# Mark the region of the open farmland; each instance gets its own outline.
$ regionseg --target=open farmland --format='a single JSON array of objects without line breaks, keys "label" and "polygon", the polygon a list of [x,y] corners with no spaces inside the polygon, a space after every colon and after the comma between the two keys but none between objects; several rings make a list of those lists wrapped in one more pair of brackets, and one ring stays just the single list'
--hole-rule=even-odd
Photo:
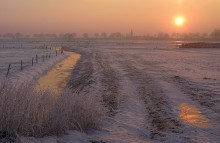
[{"label": "open farmland", "polygon": [[[32,66],[32,62],[33,62],[33,66],[38,63],[41,63],[47,60],[48,59],[56,56],[56,50],[60,49],[58,46],[58,44],[54,45],[49,43],[43,42],[0,42],[0,76],[1,78],[6,76],[8,71],[9,63],[10,65],[9,75],[13,75],[13,74],[22,70],[25,70],[26,68],[30,68]],[[21,68],[21,61],[22,63],[22,69]]]},{"label": "open farmland", "polygon": [[[84,109],[80,113],[75,109],[73,113],[77,115],[77,124],[82,125],[87,133],[80,133],[76,131],[70,135],[66,135],[56,138],[51,137],[54,143],[60,142],[67,143],[73,141],[92,143],[160,143],[160,142],[203,143],[209,142],[216,143],[220,140],[220,124],[219,120],[220,98],[220,73],[220,53],[219,49],[202,49],[194,48],[186,49],[176,48],[176,42],[166,41],[117,40],[83,40],[64,43],[62,47],[67,51],[76,53],[81,56],[75,62],[65,70],[73,73],[67,77],[63,79],[71,93],[74,97],[78,97],[77,104],[67,99],[64,105],[78,105],[74,108]],[[68,56],[61,57],[51,63],[42,62],[36,65],[43,65],[42,70],[60,71],[55,67],[61,68],[63,64],[61,60]],[[41,54],[47,52],[54,51],[45,47],[29,49],[28,46],[24,48],[29,50],[31,54],[25,53],[31,57],[37,53]],[[39,139],[27,138],[24,135],[24,139],[32,142]],[[58,127],[59,134],[65,134],[65,132],[60,132],[60,128],[66,127],[64,131],[69,127],[63,126]],[[21,47],[16,48],[8,48],[8,50],[19,51]],[[20,52],[18,59],[25,56],[24,52]],[[25,79],[28,74],[24,73],[20,78]],[[82,132],[82,128],[69,128]],[[40,140],[47,140],[44,134]],[[38,72],[38,66],[32,70]],[[19,72],[19,63],[17,63],[17,69]],[[63,109],[63,111],[69,111],[69,109]],[[39,74],[39,78],[44,74]],[[52,66],[58,63],[57,66]],[[64,71],[61,75],[63,77]]]},{"label": "open farmland", "polygon": [[151,41],[104,41],[100,42],[91,42],[89,47],[80,47],[74,46],[67,48],[67,50],[80,52],[82,56],[80,61],[73,72],[73,78],[69,84],[78,95],[85,94],[99,96],[108,112],[108,115],[111,119],[104,120],[103,131],[97,133],[94,137],[94,142],[118,142],[122,143],[131,142],[136,143],[159,142],[177,142],[186,143],[190,142],[194,143],[198,142],[203,143],[209,142],[216,143],[220,140],[220,125],[219,121],[220,101],[220,53],[219,49],[180,49],[175,47],[172,42],[158,41],[157,42]]}]

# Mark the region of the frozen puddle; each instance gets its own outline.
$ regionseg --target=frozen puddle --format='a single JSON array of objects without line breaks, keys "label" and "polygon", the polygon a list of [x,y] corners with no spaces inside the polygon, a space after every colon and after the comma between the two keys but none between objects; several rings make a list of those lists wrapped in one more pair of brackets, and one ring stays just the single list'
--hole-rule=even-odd
[{"label": "frozen puddle", "polygon": [[179,118],[184,121],[194,126],[201,127],[206,127],[204,128],[211,127],[212,127],[212,125],[207,117],[201,113],[201,111],[195,107],[191,105],[186,103],[183,103],[179,105],[179,110],[180,110],[179,114]]},{"label": "frozen puddle", "polygon": [[71,74],[72,71],[75,65],[79,59],[80,59],[81,55],[76,53],[70,52],[67,53],[71,55],[69,56],[65,59],[59,63],[55,65],[53,69],[48,72],[48,73],[43,76],[38,80],[37,89],[46,90],[44,89],[49,89],[55,93],[60,93],[66,86],[66,85],[70,78]]}]

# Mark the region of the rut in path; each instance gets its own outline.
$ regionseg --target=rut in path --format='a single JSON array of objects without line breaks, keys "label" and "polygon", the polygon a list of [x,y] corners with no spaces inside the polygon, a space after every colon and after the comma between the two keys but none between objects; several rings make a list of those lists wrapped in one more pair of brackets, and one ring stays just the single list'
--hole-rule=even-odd
[{"label": "rut in path", "polygon": [[[127,72],[130,79],[136,83],[139,95],[143,97],[143,102],[144,100],[148,116],[148,120],[150,123],[149,129],[150,133],[150,140],[154,142],[197,142],[198,140],[203,141],[207,141],[218,140],[212,138],[217,138],[215,128],[211,132],[201,128],[193,127],[184,123],[179,119],[177,114],[172,109],[178,110],[178,106],[173,106],[173,100],[170,99],[173,93],[176,96],[186,96],[181,93],[177,92],[166,92],[164,91],[169,90],[173,91],[171,87],[167,87],[161,86],[162,77],[168,76],[162,71],[158,70],[154,70],[154,66],[145,61],[141,59],[137,59],[137,56],[128,55],[124,56],[120,56],[116,53],[112,59],[116,59],[116,57],[123,57],[117,59],[117,63]],[[174,91],[180,91],[174,85]],[[187,103],[188,100],[181,100]],[[139,60],[139,62],[135,61]]]},{"label": "rut in path", "polygon": [[114,118],[109,119],[105,121],[105,125],[103,129],[104,131],[105,132],[98,136],[99,140],[101,140],[105,142],[126,143],[145,143],[149,142],[148,137],[146,111],[144,107],[144,103],[141,101],[136,89],[134,85],[131,80],[130,80],[126,77],[122,78],[124,79],[120,79],[120,99],[117,111],[118,111]]},{"label": "rut in path", "polygon": [[108,115],[112,117],[116,114],[117,114],[118,102],[118,97],[117,97],[119,92],[119,88],[118,78],[116,72],[109,64],[100,54],[96,53],[94,57],[94,59],[98,68],[99,69],[94,69],[99,71],[96,72],[99,73],[100,81],[103,88],[104,88],[101,96],[103,101],[106,104],[104,105],[107,109],[108,107]]},{"label": "rut in path", "polygon": [[146,109],[150,125],[148,129],[150,130],[150,139],[153,140],[157,139],[156,140],[160,139],[162,141],[166,141],[169,137],[170,136],[166,133],[173,134],[180,134],[182,133],[180,121],[172,115],[169,104],[162,91],[154,85],[154,79],[148,74],[132,65],[131,63],[122,63],[124,70],[128,72],[128,77],[132,80],[137,82],[138,88],[137,86],[138,93],[141,97],[145,104],[144,106]]},{"label": "rut in path", "polygon": [[89,89],[91,84],[94,82],[93,76],[94,70],[93,65],[91,61],[92,57],[92,54],[88,52],[89,53],[82,52],[81,54],[82,56],[78,63],[77,62],[76,66],[73,71],[72,74],[74,78],[73,78],[69,81],[68,85],[75,93],[79,94],[81,92],[88,92]]},{"label": "rut in path", "polygon": [[[104,120],[103,130],[93,134],[94,139],[90,142],[101,143],[118,143],[155,142],[155,143],[162,142],[170,142],[193,143],[204,139],[212,141],[211,137],[204,138],[203,135],[210,135],[211,131],[202,130],[198,128],[192,127],[184,123],[179,119],[177,114],[173,112],[173,108],[177,109],[179,106],[174,106],[173,101],[170,97],[173,94],[177,93],[177,95],[186,96],[175,86],[170,86],[176,82],[172,82],[168,88],[167,83],[163,83],[167,86],[161,86],[163,80],[162,76],[167,77],[167,73],[163,73],[165,70],[160,71],[160,66],[156,63],[152,63],[140,58],[137,56],[127,55],[120,52],[104,50],[100,51],[96,49],[88,51],[92,53],[91,59],[87,60],[93,67],[88,66],[84,70],[86,74],[92,71],[91,76],[87,79],[95,81],[89,84],[92,86],[91,90],[100,90],[97,95],[100,97],[108,111],[114,111],[114,114],[109,114],[108,118]],[[180,93],[176,92],[177,89]],[[215,135],[211,136],[215,138]],[[85,87],[82,91],[86,89]]]}]

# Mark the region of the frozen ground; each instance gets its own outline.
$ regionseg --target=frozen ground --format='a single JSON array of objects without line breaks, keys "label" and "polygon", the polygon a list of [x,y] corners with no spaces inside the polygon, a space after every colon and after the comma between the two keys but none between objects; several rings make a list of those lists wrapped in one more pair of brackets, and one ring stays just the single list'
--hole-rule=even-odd
[{"label": "frozen ground", "polygon": [[91,42],[85,45],[81,45],[81,47],[75,46],[68,49],[81,53],[82,57],[80,61],[73,72],[73,78],[69,85],[79,94],[92,94],[99,96],[108,111],[108,116],[104,121],[103,129],[100,131],[93,131],[88,134],[93,138],[90,142],[97,143],[120,143],[169,142],[178,143],[176,142],[186,143],[190,142],[194,143],[216,143],[220,142],[220,49],[178,49],[168,42],[148,42],[134,41],[130,42],[120,41],[116,42],[106,42],[101,43]]},{"label": "frozen ground", "polygon": [[[72,73],[73,77],[69,82],[69,86],[74,90],[76,94],[88,94],[92,96],[98,96],[108,112],[107,116],[104,120],[102,129],[98,131],[89,131],[87,136],[85,133],[72,132],[62,137],[51,137],[42,139],[26,138],[20,138],[24,142],[37,142],[66,143],[70,142],[103,143],[158,143],[162,142],[177,143],[216,143],[220,142],[220,49],[176,49],[171,42],[123,41],[83,41],[85,42],[70,43],[66,44],[66,50],[73,51],[81,54],[81,58]],[[64,57],[59,57],[44,66],[40,64],[38,69],[50,69],[54,63],[61,61]],[[23,78],[29,74],[21,73],[15,76]],[[29,73],[38,73],[38,70],[29,68],[32,72],[25,70]]]},{"label": "frozen ground", "polygon": [[[59,49],[58,45],[54,45],[50,43],[42,42],[3,42],[1,43],[0,44],[0,79],[1,79],[5,78],[8,70],[9,65],[10,63],[10,70],[8,76],[9,77],[21,76],[22,74],[25,75],[20,78],[27,79],[31,77],[29,76],[35,77],[35,78],[40,76],[43,72],[44,71],[65,57],[60,55],[59,51],[56,58],[56,50],[54,49]],[[21,59],[22,61],[22,73],[21,70]],[[32,57],[33,59],[33,68],[32,65]],[[37,55],[37,59],[36,61],[36,57]],[[31,70],[32,72],[29,71]]]}]

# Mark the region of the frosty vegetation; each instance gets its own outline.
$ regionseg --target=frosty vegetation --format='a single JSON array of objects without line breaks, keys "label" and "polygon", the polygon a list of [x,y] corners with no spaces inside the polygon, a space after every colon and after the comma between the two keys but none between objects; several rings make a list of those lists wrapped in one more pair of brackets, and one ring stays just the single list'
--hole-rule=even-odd
[{"label": "frosty vegetation", "polygon": [[67,90],[58,96],[49,91],[36,91],[34,83],[28,83],[16,84],[6,80],[0,82],[0,133],[4,133],[12,136],[18,134],[23,136],[40,137],[54,135],[60,135],[64,134],[69,130],[76,130],[84,132],[90,129],[99,129],[101,122],[102,117],[104,114],[103,110],[94,97],[92,98],[87,95],[80,95],[75,95],[69,90]]}]

